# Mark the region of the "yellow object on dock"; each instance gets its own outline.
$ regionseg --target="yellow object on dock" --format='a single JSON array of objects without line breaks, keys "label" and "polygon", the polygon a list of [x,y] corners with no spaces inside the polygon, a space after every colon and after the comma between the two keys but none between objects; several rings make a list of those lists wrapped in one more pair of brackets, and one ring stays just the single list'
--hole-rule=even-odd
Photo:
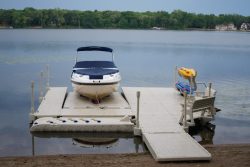
[{"label": "yellow object on dock", "polygon": [[178,69],[178,74],[184,78],[187,79],[194,78],[198,75],[197,74],[196,70],[189,68],[182,67]]}]

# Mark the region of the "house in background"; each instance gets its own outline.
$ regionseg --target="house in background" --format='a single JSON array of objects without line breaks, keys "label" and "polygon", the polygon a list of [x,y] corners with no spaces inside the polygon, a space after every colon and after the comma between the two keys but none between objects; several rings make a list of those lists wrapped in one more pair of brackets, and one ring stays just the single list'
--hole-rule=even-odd
[{"label": "house in background", "polygon": [[250,30],[250,23],[242,23],[240,29],[241,30],[243,31]]},{"label": "house in background", "polygon": [[233,31],[237,30],[237,26],[236,28],[235,25],[232,23],[228,24],[226,24],[216,25],[215,28],[216,30],[221,31]]}]

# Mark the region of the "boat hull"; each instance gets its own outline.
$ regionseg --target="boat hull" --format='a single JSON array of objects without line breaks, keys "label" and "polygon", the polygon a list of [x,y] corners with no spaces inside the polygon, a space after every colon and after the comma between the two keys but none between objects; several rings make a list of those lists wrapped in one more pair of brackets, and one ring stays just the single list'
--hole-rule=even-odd
[{"label": "boat hull", "polygon": [[117,91],[119,87],[119,82],[115,83],[103,84],[93,84],[95,85],[87,84],[82,84],[72,83],[72,85],[74,89],[74,91],[78,92],[81,95],[94,100],[98,100],[103,98],[109,95],[113,92]]}]

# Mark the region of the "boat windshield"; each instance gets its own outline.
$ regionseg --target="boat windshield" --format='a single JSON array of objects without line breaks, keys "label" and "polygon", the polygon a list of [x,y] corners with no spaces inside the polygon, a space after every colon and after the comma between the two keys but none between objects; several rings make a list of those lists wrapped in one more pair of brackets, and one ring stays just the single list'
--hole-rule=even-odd
[{"label": "boat windshield", "polygon": [[106,61],[110,61],[110,54],[112,57],[112,61],[114,60],[113,51],[111,48],[103,47],[92,46],[88,47],[81,47],[77,49],[76,62],[83,61],[97,61],[101,60]]}]

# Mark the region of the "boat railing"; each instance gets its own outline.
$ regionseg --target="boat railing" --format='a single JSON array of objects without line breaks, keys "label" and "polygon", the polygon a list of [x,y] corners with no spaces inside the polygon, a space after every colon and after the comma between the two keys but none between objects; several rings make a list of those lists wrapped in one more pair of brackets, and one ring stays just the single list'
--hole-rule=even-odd
[{"label": "boat railing", "polygon": [[198,82],[195,84],[199,85],[203,85],[206,89],[207,86],[205,82]]},{"label": "boat railing", "polygon": [[192,93],[196,96],[201,97],[205,96],[205,93],[207,86],[205,82],[198,82],[196,83],[197,85],[197,90],[196,90]]},{"label": "boat railing", "polygon": [[211,97],[215,97],[216,93],[216,90],[214,89],[212,89],[212,83],[208,83],[208,87],[206,83],[200,82],[201,83],[197,83],[197,85],[203,85],[203,87],[198,89],[197,90],[193,92],[194,93],[187,96],[191,99],[200,98]]}]

